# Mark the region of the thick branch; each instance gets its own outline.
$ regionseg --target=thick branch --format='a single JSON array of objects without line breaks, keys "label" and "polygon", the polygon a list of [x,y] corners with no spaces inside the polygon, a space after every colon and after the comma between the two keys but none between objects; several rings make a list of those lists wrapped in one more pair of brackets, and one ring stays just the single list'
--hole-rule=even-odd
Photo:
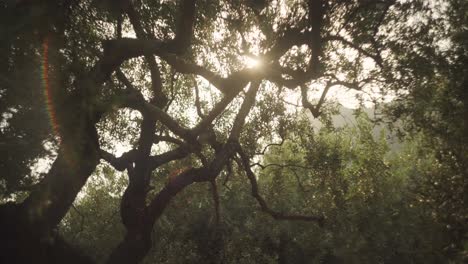
[{"label": "thick branch", "polygon": [[216,179],[215,179],[210,182],[211,186],[211,190],[213,199],[214,206],[216,219],[216,223],[219,223],[220,221],[220,202],[218,190],[216,182]]},{"label": "thick branch", "polygon": [[[114,40],[109,40],[104,42],[104,56],[102,61],[96,66],[101,69],[100,71],[101,79],[107,78],[110,73],[124,61],[128,59],[144,55],[155,54],[162,51],[172,53],[179,54],[186,50],[190,44],[193,29],[195,13],[195,0],[184,0],[181,7],[180,16],[175,39],[170,41],[164,41],[153,39],[137,39],[125,38]],[[132,19],[136,23],[134,24],[137,35],[145,35],[143,28],[138,23],[138,13],[130,11]]]},{"label": "thick branch", "polygon": [[291,47],[295,46],[299,46],[303,44],[308,44],[311,37],[310,32],[302,32],[296,28],[292,28],[287,31],[282,36],[278,38],[275,44],[263,57],[270,61],[276,61],[288,51]]},{"label": "thick branch", "polygon": [[173,150],[171,150],[159,155],[153,156],[150,159],[150,169],[153,170],[162,165],[174,160],[176,160],[184,158],[194,151],[192,146],[187,144],[185,144]]},{"label": "thick branch", "polygon": [[161,122],[163,124],[170,130],[175,134],[186,140],[191,141],[193,137],[190,130],[181,126],[178,121],[174,120],[170,115],[160,108],[146,102],[140,102],[139,104],[135,105],[135,109],[139,110],[144,116],[150,116],[154,119]]},{"label": "thick branch", "polygon": [[149,40],[128,38],[120,38],[122,39],[110,40],[104,41],[104,56],[101,63],[103,65],[109,67],[110,73],[124,61],[136,57],[142,56],[146,54],[154,54],[163,50],[164,50],[164,42],[160,40],[154,39]]},{"label": "thick branch", "polygon": [[260,81],[255,81],[251,83],[251,84],[248,92],[246,93],[244,101],[234,121],[229,138],[229,140],[233,141],[237,141],[242,130],[242,128],[245,122],[245,120],[252,107],[255,102],[255,98],[258,90],[260,86]]},{"label": "thick branch", "polygon": [[122,154],[119,158],[116,157],[112,154],[102,149],[100,151],[101,158],[103,159],[111,165],[117,170],[120,171],[124,171],[136,158],[136,150],[134,149],[131,150]]},{"label": "thick branch", "polygon": [[174,143],[172,144],[180,145],[184,144],[184,142],[176,138],[169,136],[159,135],[155,135],[153,141],[154,139],[153,143],[157,144],[162,141],[167,142]]},{"label": "thick branch", "polygon": [[189,48],[193,34],[193,29],[195,21],[195,14],[196,10],[195,5],[196,0],[183,0],[181,5],[177,22],[176,32],[176,36],[174,40],[170,44],[170,52],[177,54],[182,54]]},{"label": "thick branch", "polygon": [[162,109],[146,101],[141,93],[135,88],[131,84],[121,71],[117,71],[117,78],[123,82],[127,87],[130,92],[130,94],[126,97],[126,101],[125,105],[129,107],[139,111],[145,118],[150,118],[159,121],[172,131],[175,134],[185,139],[191,139],[189,130],[180,126],[179,123],[170,116]]},{"label": "thick branch", "polygon": [[330,82],[328,82],[324,89],[320,98],[319,101],[316,106],[314,106],[308,101],[307,90],[306,86],[304,85],[301,86],[301,91],[302,103],[303,107],[307,108],[310,111],[314,118],[318,118],[321,113],[320,109],[322,106],[325,100],[326,95],[328,92],[331,86],[332,86]]},{"label": "thick branch", "polygon": [[[160,107],[165,106],[163,105],[167,103],[167,99],[162,91],[162,81],[160,75],[159,68],[155,59],[152,54],[145,54],[145,58],[149,66],[152,83],[152,88],[154,99],[153,101],[157,102]],[[131,2],[128,3],[127,13],[131,23],[135,31],[136,35],[139,39],[148,39],[150,38],[141,25],[140,16],[136,11],[133,6]]]},{"label": "thick branch", "polygon": [[324,5],[323,1],[319,0],[308,0],[309,14],[309,23],[312,28],[311,31],[311,39],[309,45],[312,51],[312,56],[309,62],[309,67],[308,72],[309,70],[312,76],[317,76],[320,70],[320,63],[319,58],[322,53],[322,42],[321,35],[322,25],[324,10]]},{"label": "thick branch", "polygon": [[119,69],[117,69],[115,73],[118,80],[124,84],[127,89],[128,90],[132,93],[136,93],[140,94],[138,96],[142,98],[143,98],[142,94],[138,91],[128,79],[123,72]]},{"label": "thick branch", "polygon": [[195,134],[197,134],[201,131],[206,129],[213,121],[213,120],[221,114],[237,95],[242,89],[244,87],[239,87],[238,91],[234,93],[231,93],[226,95],[217,103],[215,105],[211,111],[199,122],[193,130]]},{"label": "thick branch", "polygon": [[198,85],[196,83],[195,85],[195,104],[198,116],[201,118],[203,118],[205,115],[203,113],[200,98]]},{"label": "thick branch", "polygon": [[155,220],[159,218],[169,203],[169,202],[175,195],[181,191],[187,186],[195,182],[201,181],[197,179],[209,172],[203,168],[193,168],[185,171],[175,177],[173,177],[167,185],[154,197],[149,206],[149,222],[152,224]]},{"label": "thick branch", "polygon": [[211,83],[211,84],[224,93],[226,93],[225,88],[224,90],[225,79],[212,72],[205,68],[201,66],[187,62],[184,60],[177,57],[176,55],[168,53],[158,53],[158,55],[174,68],[177,72],[185,74],[195,74],[201,76]]}]

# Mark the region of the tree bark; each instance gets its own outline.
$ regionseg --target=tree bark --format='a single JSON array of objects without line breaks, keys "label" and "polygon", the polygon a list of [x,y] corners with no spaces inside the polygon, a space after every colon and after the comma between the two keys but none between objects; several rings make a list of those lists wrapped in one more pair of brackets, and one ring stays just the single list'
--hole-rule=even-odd
[{"label": "tree bark", "polygon": [[[0,210],[0,263],[63,263],[63,258],[69,256],[73,261],[81,258],[78,252],[69,250],[71,247],[55,234],[55,229],[65,215],[89,177],[94,171],[100,160],[98,136],[95,126],[100,117],[98,113],[91,102],[91,98],[96,94],[98,89],[92,90],[100,86],[104,80],[84,79],[75,90],[67,94],[64,89],[57,91],[55,114],[58,128],[57,135],[60,139],[59,153],[50,170],[42,180],[22,203],[5,205]],[[93,76],[97,74],[103,77],[100,73],[92,72]]]},{"label": "tree bark", "polygon": [[0,263],[62,263],[64,258],[70,257],[74,260],[81,259],[83,263],[89,263],[86,258],[74,250],[55,234],[54,229],[65,215],[81,189],[99,162],[98,148],[94,126],[93,124],[89,134],[83,133],[82,137],[75,138],[76,142],[81,142],[81,146],[74,148],[72,153],[64,151],[76,146],[72,145],[65,146],[62,142],[62,147],[58,156],[47,175],[21,204],[10,204],[2,206],[0,212],[0,226],[1,246]]}]

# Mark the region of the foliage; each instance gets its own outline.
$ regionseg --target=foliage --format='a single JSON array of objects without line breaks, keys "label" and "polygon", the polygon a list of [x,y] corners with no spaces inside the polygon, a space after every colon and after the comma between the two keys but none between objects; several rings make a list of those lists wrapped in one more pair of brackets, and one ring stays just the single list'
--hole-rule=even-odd
[{"label": "foliage", "polygon": [[[468,151],[467,147],[468,133],[467,118],[468,114],[467,71],[468,56],[467,49],[466,26],[468,19],[466,11],[468,7],[466,1],[434,2],[439,9],[436,14],[425,18],[423,23],[428,22],[438,24],[427,35],[433,40],[429,43],[419,42],[414,50],[408,50],[409,46],[397,48],[402,59],[393,70],[402,82],[390,84],[397,90],[401,84],[406,86],[405,93],[388,107],[388,116],[393,121],[398,119],[403,121],[403,133],[413,142],[409,157],[414,164],[412,170],[407,172],[414,183],[419,202],[425,205],[427,210],[445,230],[449,237],[445,242],[444,253],[459,258],[466,258],[467,252],[466,244],[468,231],[466,221],[468,216],[467,203]],[[407,40],[409,36],[408,32],[403,32],[402,39]],[[422,30],[425,28],[419,23],[418,28]]]},{"label": "foliage", "polygon": [[[325,128],[315,132],[308,122],[298,122],[302,127],[289,136],[283,145],[271,147],[262,162],[258,178],[264,196],[276,210],[308,213],[325,212],[326,224],[321,228],[307,223],[277,222],[260,212],[250,198],[249,187],[245,182],[241,170],[232,175],[220,195],[221,203],[221,221],[217,223],[212,198],[206,191],[211,186],[204,184],[194,186],[177,196],[153,230],[154,248],[144,263],[269,263],[281,260],[290,263],[372,263],[376,262],[393,263],[441,263],[448,256],[443,253],[446,241],[451,241],[443,227],[432,215],[416,191],[426,184],[416,181],[429,178],[418,171],[423,168],[427,171],[434,172],[433,159],[422,159],[421,154],[412,153],[416,148],[408,142],[407,149],[399,153],[390,154],[384,129],[379,137],[375,137],[373,124],[364,113],[359,115],[356,126],[348,126],[338,130]],[[81,217],[73,209],[61,225],[66,236],[84,246],[92,240],[94,247],[85,250],[100,260],[120,238],[119,224],[115,217],[118,200],[111,198],[112,191],[103,188],[101,183],[92,181],[83,199],[78,202],[77,210],[93,220],[84,222],[84,231],[77,230]],[[112,182],[114,176],[109,174],[105,177]],[[88,214],[89,210],[96,210],[100,213]],[[107,196],[108,202],[98,202]],[[183,256],[177,252],[186,252]]]}]

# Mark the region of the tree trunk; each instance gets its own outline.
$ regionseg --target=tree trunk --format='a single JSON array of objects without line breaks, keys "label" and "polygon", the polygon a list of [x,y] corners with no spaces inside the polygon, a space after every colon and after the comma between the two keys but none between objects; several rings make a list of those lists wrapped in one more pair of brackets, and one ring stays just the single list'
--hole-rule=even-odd
[{"label": "tree trunk", "polygon": [[[112,264],[116,263],[121,264],[131,264],[140,263],[151,249],[152,244],[151,235],[154,224],[159,218],[169,204],[170,200],[186,187],[195,182],[197,178],[204,174],[207,170],[197,169],[191,169],[181,173],[167,184],[153,199],[150,205],[139,211],[139,214],[134,214],[131,222],[127,222],[127,233],[124,239],[112,252],[107,262],[108,264]],[[124,203],[125,196],[121,202]]]},{"label": "tree trunk", "polygon": [[11,204],[3,205],[0,209],[0,234],[1,238],[0,251],[0,263],[63,263],[66,258],[71,257],[64,262],[79,261],[89,263],[90,259],[83,258],[60,238],[56,235],[54,230],[65,215],[80,191],[99,162],[99,149],[96,130],[93,122],[87,120],[79,108],[75,108],[76,116],[80,117],[77,125],[63,130],[67,134],[61,135],[62,141],[59,153],[51,168],[45,177],[21,204]]},{"label": "tree trunk", "polygon": [[132,263],[140,263],[144,258],[147,254],[151,248],[152,244],[151,235],[151,230],[153,225],[148,223],[138,229],[134,230],[127,230],[127,233],[124,239],[113,251],[108,259],[107,263],[117,264]]}]

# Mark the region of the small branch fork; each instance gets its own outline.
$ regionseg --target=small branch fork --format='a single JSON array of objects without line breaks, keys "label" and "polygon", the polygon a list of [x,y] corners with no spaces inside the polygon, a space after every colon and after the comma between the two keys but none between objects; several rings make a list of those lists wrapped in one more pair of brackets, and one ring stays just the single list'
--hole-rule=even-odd
[{"label": "small branch fork", "polygon": [[304,85],[301,86],[301,91],[302,103],[303,107],[304,107],[309,110],[314,118],[318,118],[321,113],[320,109],[322,106],[325,100],[326,95],[328,92],[331,86],[332,86],[330,82],[328,82],[324,89],[320,98],[319,101],[316,106],[313,105],[308,101],[307,90],[306,86]]},{"label": "small branch fork", "polygon": [[341,86],[358,91],[362,91],[363,85],[376,80],[372,78],[366,78],[362,80],[351,82],[344,81],[340,80],[335,76],[331,75],[331,80],[327,81],[327,82],[317,104],[313,105],[308,99],[308,90],[305,84],[300,86],[301,92],[302,106],[310,111],[314,118],[318,118],[322,113],[321,109],[325,101],[326,96],[330,89],[335,86]]},{"label": "small branch fork", "polygon": [[257,162],[250,165],[252,167],[257,166],[261,168],[263,170],[270,167],[276,167],[282,169],[289,169],[294,175],[298,184],[299,189],[303,192],[308,192],[311,190],[307,190],[304,186],[300,179],[300,177],[297,172],[296,169],[308,170],[312,170],[314,168],[312,168],[305,166],[293,164],[281,164],[271,163],[264,165]]},{"label": "small branch fork", "polygon": [[252,170],[249,162],[250,160],[241,147],[240,144],[237,144],[237,152],[240,158],[239,166],[243,168],[250,182],[252,195],[257,201],[259,203],[261,210],[271,215],[274,219],[279,220],[287,220],[310,221],[317,222],[321,226],[323,226],[325,220],[323,216],[313,216],[294,214],[286,214],[274,211],[269,207],[264,199],[260,194],[256,177]]}]

